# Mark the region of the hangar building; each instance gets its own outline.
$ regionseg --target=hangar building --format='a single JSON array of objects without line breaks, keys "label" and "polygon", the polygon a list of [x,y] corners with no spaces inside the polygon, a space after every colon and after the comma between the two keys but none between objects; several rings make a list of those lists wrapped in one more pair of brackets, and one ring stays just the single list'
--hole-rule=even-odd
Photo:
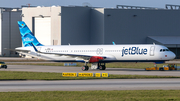
[{"label": "hangar building", "polygon": [[67,6],[37,7],[28,7],[22,8],[22,16],[23,14],[22,20],[26,22],[29,27],[41,43],[47,45],[65,45],[69,44],[75,45],[98,44],[112,44],[112,40],[117,44],[145,44],[149,43],[151,44],[155,43],[165,45],[176,54],[179,59],[180,53],[180,27],[179,29],[180,23],[180,11],[178,5],[166,5],[166,9],[158,8],[154,8],[133,6],[117,5],[117,8],[95,8],[89,7]]},{"label": "hangar building", "polygon": [[22,46],[21,35],[20,37],[17,21],[21,21],[22,20],[21,13],[22,15],[22,10],[19,8],[0,8],[0,13],[1,11],[0,16],[0,56],[18,56],[18,55],[15,51],[5,50],[4,49],[4,48],[11,49],[16,49],[14,48],[18,47]]},{"label": "hangar building", "polygon": [[25,16],[21,19],[26,22],[26,23],[35,35],[39,41],[43,44],[48,45],[67,45],[68,43],[73,44],[90,44],[90,14],[91,8],[87,7],[65,7],[61,6],[55,7],[57,6],[54,6],[50,7],[32,7],[22,8],[22,14]]}]

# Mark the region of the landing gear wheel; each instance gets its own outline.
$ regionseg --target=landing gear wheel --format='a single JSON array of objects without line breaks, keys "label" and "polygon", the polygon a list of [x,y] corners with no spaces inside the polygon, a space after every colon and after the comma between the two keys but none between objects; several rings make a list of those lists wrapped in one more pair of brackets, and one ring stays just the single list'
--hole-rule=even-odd
[{"label": "landing gear wheel", "polygon": [[103,66],[99,66],[99,70],[102,70]]},{"label": "landing gear wheel", "polygon": [[88,69],[89,71],[89,67],[87,66],[85,66],[87,71]]},{"label": "landing gear wheel", "polygon": [[102,70],[105,70],[106,68],[106,66],[103,66]]},{"label": "landing gear wheel", "polygon": [[84,71],[89,70],[89,67],[87,66],[83,66],[82,69]]},{"label": "landing gear wheel", "polygon": [[82,68],[82,71],[85,71],[86,69],[84,65]]},{"label": "landing gear wheel", "polygon": [[105,70],[106,68],[106,66],[102,65],[103,66],[99,66],[99,70]]},{"label": "landing gear wheel", "polygon": [[106,66],[102,65],[103,66],[99,66],[99,70],[106,70]]}]

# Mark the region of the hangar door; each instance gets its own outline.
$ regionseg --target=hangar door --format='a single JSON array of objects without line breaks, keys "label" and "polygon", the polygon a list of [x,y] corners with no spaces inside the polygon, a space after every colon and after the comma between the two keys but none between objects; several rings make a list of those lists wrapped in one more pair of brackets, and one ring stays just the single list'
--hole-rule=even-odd
[{"label": "hangar door", "polygon": [[40,17],[36,17],[35,19],[34,17],[34,32],[35,36],[40,43],[44,45],[51,45],[51,18],[49,17],[43,17],[45,18]]}]

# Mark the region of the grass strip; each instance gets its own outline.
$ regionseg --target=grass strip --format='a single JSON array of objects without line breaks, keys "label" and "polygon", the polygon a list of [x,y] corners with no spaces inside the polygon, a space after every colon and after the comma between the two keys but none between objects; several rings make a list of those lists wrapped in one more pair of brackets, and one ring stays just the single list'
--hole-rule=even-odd
[{"label": "grass strip", "polygon": [[180,76],[156,76],[140,75],[114,75],[110,74],[109,77],[64,77],[63,78],[62,73],[56,73],[40,72],[29,72],[13,71],[0,71],[0,80],[74,80],[91,79],[137,79],[154,78],[180,78]]},{"label": "grass strip", "polygon": [[1,99],[0,100],[5,101],[180,101],[180,95],[179,97],[180,91],[180,90],[126,90],[122,91],[50,91],[32,92],[0,92]]}]

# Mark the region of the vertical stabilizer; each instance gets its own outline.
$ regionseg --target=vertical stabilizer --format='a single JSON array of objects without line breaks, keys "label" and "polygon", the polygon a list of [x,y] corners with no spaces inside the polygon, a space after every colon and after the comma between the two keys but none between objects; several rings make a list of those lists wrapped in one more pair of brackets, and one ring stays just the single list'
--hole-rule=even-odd
[{"label": "vertical stabilizer", "polygon": [[18,21],[19,28],[22,40],[24,48],[25,47],[32,46],[32,44],[30,43],[32,43],[36,46],[44,46],[40,43],[38,42],[40,41],[38,41],[30,30],[25,23],[26,22],[20,21]]}]

